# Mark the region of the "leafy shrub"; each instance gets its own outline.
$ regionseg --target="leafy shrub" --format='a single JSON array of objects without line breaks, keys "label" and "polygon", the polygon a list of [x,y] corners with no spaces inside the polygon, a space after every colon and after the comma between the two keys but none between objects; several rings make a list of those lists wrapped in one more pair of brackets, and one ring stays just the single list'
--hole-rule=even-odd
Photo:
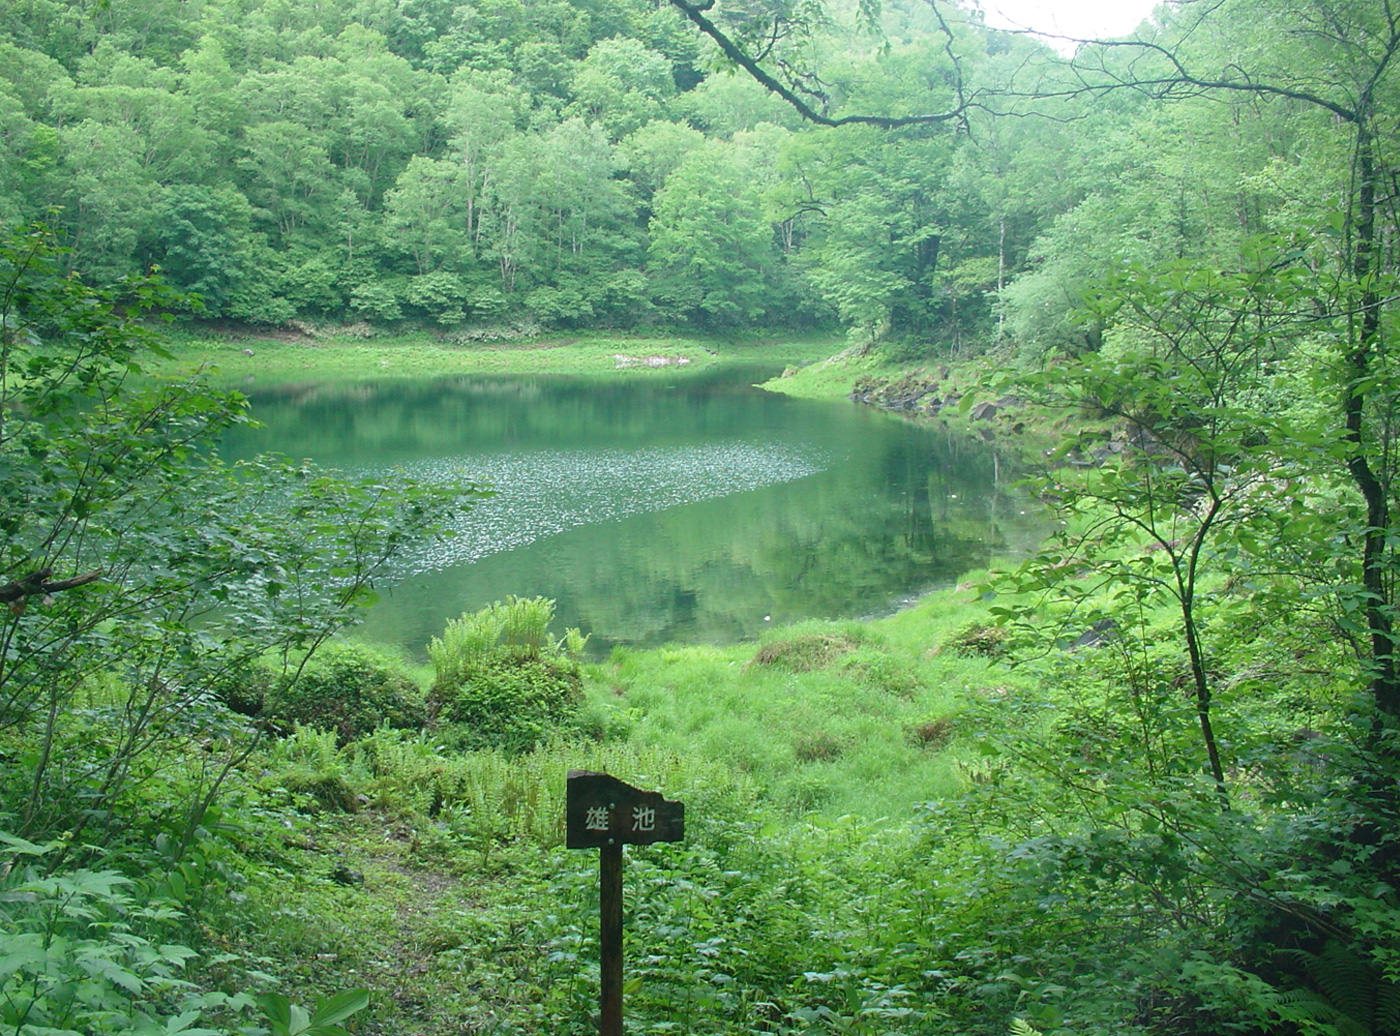
[{"label": "leafy shrub", "polygon": [[510,598],[448,622],[442,636],[433,638],[428,649],[437,674],[427,702],[430,716],[436,722],[450,725],[440,733],[456,749],[498,748],[510,752],[526,752],[575,719],[583,703],[582,682],[577,664],[562,653],[565,643],[573,650],[581,649],[587,638],[572,628],[561,642],[555,642],[547,631],[554,612],[554,601],[544,598]]},{"label": "leafy shrub", "polygon": [[268,754],[265,783],[290,795],[295,806],[305,812],[316,813],[325,810],[346,813],[357,812],[360,802],[359,795],[352,781],[346,759],[336,744],[336,732],[298,724],[290,737],[273,744]]},{"label": "leafy shrub", "polygon": [[258,659],[250,659],[239,665],[234,665],[215,676],[206,686],[209,693],[233,712],[243,716],[254,717],[261,715],[276,684],[276,673],[270,665]]},{"label": "leafy shrub", "polygon": [[187,1028],[213,1009],[244,1009],[252,1004],[248,996],[196,992],[183,976],[196,951],[170,940],[184,915],[168,903],[144,900],[133,880],[112,870],[81,869],[43,873],[42,857],[57,854],[58,842],[39,845],[0,831],[0,924],[5,952],[0,958],[0,1029],[8,1033],[100,1032],[113,1035],[213,1030]]},{"label": "leafy shrub", "polygon": [[322,648],[292,685],[271,691],[264,705],[264,715],[279,725],[303,724],[334,732],[343,744],[363,736],[382,725],[400,729],[422,728],[425,718],[421,691],[415,682],[402,672],[390,654],[358,644],[331,644]]},{"label": "leafy shrub", "polygon": [[480,661],[458,684],[435,684],[429,698],[429,709],[438,721],[454,725],[442,732],[455,749],[499,748],[509,752],[526,752],[548,738],[551,733],[572,722],[583,703],[582,681],[576,664],[564,658],[515,658],[499,653]]}]

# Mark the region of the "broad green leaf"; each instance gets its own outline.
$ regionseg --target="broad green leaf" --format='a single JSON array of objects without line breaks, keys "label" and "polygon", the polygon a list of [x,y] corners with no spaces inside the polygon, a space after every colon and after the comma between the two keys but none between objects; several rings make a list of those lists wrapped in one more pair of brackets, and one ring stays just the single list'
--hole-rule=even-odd
[{"label": "broad green leaf", "polygon": [[317,1026],[334,1024],[368,1007],[370,1001],[369,990],[362,988],[342,992],[320,1002],[310,1020],[310,1025]]}]

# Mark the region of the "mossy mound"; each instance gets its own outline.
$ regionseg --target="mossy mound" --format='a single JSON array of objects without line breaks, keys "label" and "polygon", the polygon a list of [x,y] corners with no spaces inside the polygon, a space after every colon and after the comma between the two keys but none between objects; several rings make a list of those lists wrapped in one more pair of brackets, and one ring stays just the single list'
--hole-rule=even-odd
[{"label": "mossy mound", "polygon": [[291,685],[282,687],[271,665],[256,663],[212,688],[214,694],[235,712],[262,720],[273,730],[285,734],[299,724],[334,733],[341,745],[360,738],[381,726],[403,729],[420,729],[426,720],[422,689],[404,672],[394,656],[366,645],[331,643],[320,648]]},{"label": "mossy mound", "polygon": [[783,640],[773,641],[762,645],[751,660],[750,665],[778,668],[791,672],[807,672],[824,668],[857,649],[858,645],[854,639],[842,633],[810,633]]},{"label": "mossy mound", "polygon": [[565,657],[518,657],[503,651],[477,660],[457,681],[435,683],[428,696],[428,712],[443,743],[457,750],[498,749],[512,754],[529,751],[556,732],[575,723],[583,703],[583,687],[578,665]]}]

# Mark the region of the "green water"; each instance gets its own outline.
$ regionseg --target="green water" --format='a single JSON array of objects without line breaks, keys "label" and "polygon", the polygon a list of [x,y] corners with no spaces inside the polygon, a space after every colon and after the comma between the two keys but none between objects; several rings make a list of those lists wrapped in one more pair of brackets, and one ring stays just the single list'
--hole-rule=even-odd
[{"label": "green water", "polygon": [[266,449],[353,472],[399,468],[422,480],[485,480],[498,494],[466,515],[447,540],[407,559],[368,616],[361,634],[420,653],[448,618],[513,594],[556,599],[559,630],[574,625],[591,634],[590,649],[675,642],[731,642],[759,636],[770,623],[876,614],[987,562],[991,554],[1031,546],[1043,527],[986,445],[942,430],[919,427],[850,403],[794,400],[751,387],[764,372],[732,369],[696,377],[659,375],[614,382],[552,378],[467,378],[345,386],[293,386],[250,393],[262,430],[227,447],[235,456]]}]

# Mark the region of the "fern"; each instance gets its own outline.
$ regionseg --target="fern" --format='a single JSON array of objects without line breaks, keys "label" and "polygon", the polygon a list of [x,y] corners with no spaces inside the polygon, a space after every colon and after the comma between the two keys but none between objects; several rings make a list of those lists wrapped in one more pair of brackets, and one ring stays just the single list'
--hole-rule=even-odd
[{"label": "fern", "polygon": [[1320,1024],[1338,1036],[1372,1036],[1372,1030],[1340,1009],[1324,994],[1312,990],[1293,989],[1278,992],[1270,1006],[1270,1013],[1283,1022],[1299,1023],[1304,1022],[1312,1023],[1307,1031],[1315,1031]]},{"label": "fern", "polygon": [[[555,601],[544,597],[522,598],[509,595],[504,603],[498,601],[476,612],[469,612],[447,622],[441,637],[432,637],[428,647],[428,654],[435,667],[437,683],[447,685],[461,684],[473,668],[496,653],[527,659],[540,658],[552,646],[558,654],[560,649],[548,638],[548,627],[553,618]],[[580,650],[587,638],[572,629],[560,644],[577,645]]]},{"label": "fern", "polygon": [[1279,951],[1320,991],[1320,995],[1301,993],[1290,997],[1288,1006],[1297,1009],[1307,1005],[1311,996],[1333,1012],[1330,1016],[1304,1011],[1291,1015],[1295,1019],[1330,1021],[1344,1036],[1365,1036],[1400,1032],[1400,985],[1385,979],[1377,967],[1340,940],[1331,939],[1317,953],[1296,949]]},{"label": "fern", "polygon": [[1010,1025],[1010,1030],[1011,1036],[1044,1036],[1041,1032],[1033,1027],[1026,1021],[1022,1018],[1012,1018]]},{"label": "fern", "polygon": [[1400,1033],[1400,984],[1393,981],[1384,981],[1378,985],[1376,996],[1377,1000],[1374,1016],[1374,1027],[1376,1032],[1382,1034],[1391,1034]]}]

